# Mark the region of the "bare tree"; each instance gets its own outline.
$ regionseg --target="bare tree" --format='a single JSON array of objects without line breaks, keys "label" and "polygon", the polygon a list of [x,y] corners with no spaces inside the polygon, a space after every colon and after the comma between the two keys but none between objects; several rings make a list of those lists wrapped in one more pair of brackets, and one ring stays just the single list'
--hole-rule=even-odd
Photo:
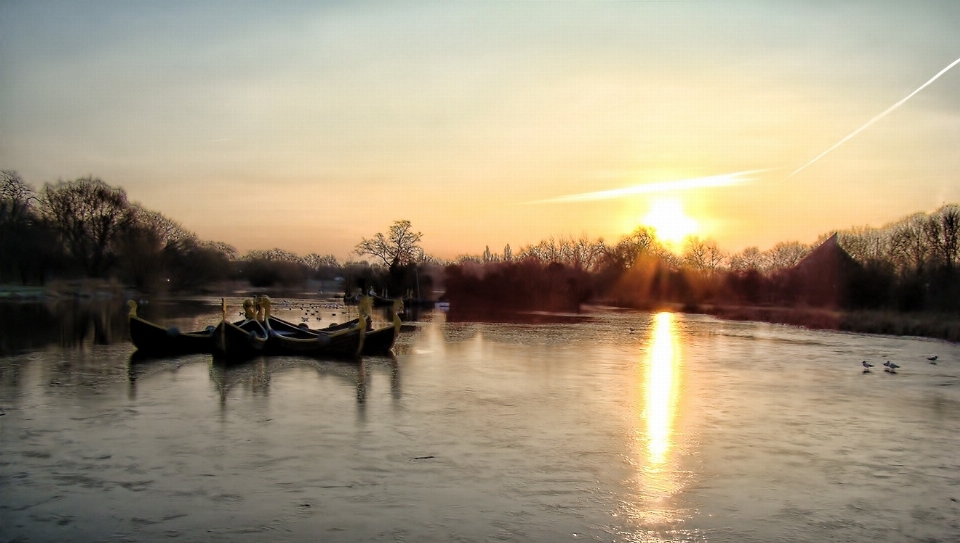
[{"label": "bare tree", "polygon": [[124,189],[110,187],[101,180],[89,177],[67,182],[61,181],[54,185],[46,184],[41,193],[40,208],[43,216],[58,234],[65,249],[80,265],[89,277],[101,277],[110,266],[111,252],[120,232],[131,223],[133,214]]},{"label": "bare tree", "polygon": [[730,268],[735,271],[747,271],[754,270],[760,272],[766,271],[770,265],[768,255],[760,251],[756,246],[746,248],[741,252],[730,257]]},{"label": "bare tree", "polygon": [[929,243],[940,264],[949,271],[953,269],[958,259],[960,248],[960,208],[956,205],[946,205],[928,218],[925,230]]},{"label": "bare tree", "polygon": [[632,266],[635,261],[640,257],[644,255],[658,252],[659,246],[654,230],[652,228],[641,226],[636,229],[628,236],[623,238],[616,246],[617,251],[627,267]]},{"label": "bare tree", "polygon": [[340,268],[340,263],[334,255],[324,255],[322,256],[316,253],[312,253],[303,258],[304,263],[314,270],[319,270],[323,268]]},{"label": "bare tree", "polygon": [[606,250],[605,241],[601,238],[594,242],[592,242],[584,236],[571,242],[569,253],[569,262],[572,267],[579,270],[594,270],[598,268]]},{"label": "bare tree", "polygon": [[4,225],[18,222],[24,219],[28,213],[31,201],[34,197],[31,189],[17,172],[3,169],[0,173],[0,225]]},{"label": "bare tree", "polygon": [[153,233],[164,247],[181,242],[187,239],[196,239],[195,234],[184,229],[181,224],[165,216],[158,212],[148,210],[143,208],[137,204],[133,204],[132,209],[133,214],[132,221],[132,225],[143,228]]},{"label": "bare tree", "polygon": [[482,257],[475,255],[463,254],[457,256],[454,260],[455,264],[461,265],[470,263],[471,264],[484,264]]},{"label": "bare tree", "polygon": [[683,258],[684,263],[696,270],[706,275],[712,275],[721,269],[726,256],[719,248],[714,240],[703,240],[695,236],[691,236],[687,241]]},{"label": "bare tree", "polygon": [[239,260],[239,255],[235,247],[224,242],[214,241],[207,242],[199,242],[198,245],[204,249],[205,249],[217,252],[221,254],[229,261],[233,262]]},{"label": "bare tree", "polygon": [[247,261],[258,260],[284,262],[288,262],[298,264],[306,264],[300,256],[294,253],[278,248],[267,250],[251,250],[242,258]]},{"label": "bare tree", "polygon": [[521,251],[520,258],[523,259],[531,258],[544,263],[562,262],[563,258],[563,249],[561,243],[551,236],[550,238],[539,242],[538,244],[525,247]]},{"label": "bare tree", "polygon": [[372,239],[363,238],[361,242],[354,248],[357,254],[362,256],[367,255],[377,258],[387,267],[395,268],[420,261],[423,256],[423,251],[419,244],[423,233],[414,231],[410,221],[406,220],[394,221],[387,234],[379,233]]},{"label": "bare tree", "polygon": [[170,279],[170,264],[174,253],[183,250],[187,242],[195,241],[195,235],[183,229],[181,225],[157,212],[147,210],[136,204],[130,207],[130,224],[117,235],[114,247],[118,257],[118,267],[123,278],[139,288],[149,290]]},{"label": "bare tree", "polygon": [[931,248],[926,239],[925,228],[928,217],[922,213],[917,213],[906,218],[894,226],[891,236],[891,253],[897,267],[902,273],[911,272],[917,274],[923,274],[931,252]]},{"label": "bare tree", "polygon": [[9,236],[15,235],[15,231],[24,225],[30,214],[30,203],[33,198],[33,192],[26,184],[18,173],[14,171],[5,170],[0,172],[0,249]]},{"label": "bare tree", "polygon": [[483,263],[489,263],[493,262],[498,261],[498,257],[492,254],[490,250],[489,246],[486,246],[482,256]]},{"label": "bare tree", "polygon": [[236,260],[236,251],[233,247],[221,242],[206,242],[198,241],[194,238],[187,237],[174,243],[168,244],[168,250],[170,287],[177,290],[192,289],[228,278],[234,273],[234,264]]},{"label": "bare tree", "polygon": [[438,266],[442,267],[447,265],[451,263],[451,261],[444,259],[425,253],[423,253],[418,259],[417,263],[422,266]]},{"label": "bare tree", "polygon": [[[845,251],[858,262],[862,264],[875,264],[889,261],[891,249],[890,238],[890,227],[878,228],[867,226],[861,226],[838,232],[838,242]],[[818,245],[831,236],[825,235],[819,240]]]},{"label": "bare tree", "polygon": [[45,239],[40,235],[32,202],[36,199],[32,190],[16,171],[0,170],[0,277],[19,271],[21,281],[26,281],[26,269],[37,265],[38,240]]},{"label": "bare tree", "polygon": [[811,252],[811,247],[797,242],[780,242],[767,252],[769,259],[771,270],[776,270],[790,268],[794,267],[805,257]]}]

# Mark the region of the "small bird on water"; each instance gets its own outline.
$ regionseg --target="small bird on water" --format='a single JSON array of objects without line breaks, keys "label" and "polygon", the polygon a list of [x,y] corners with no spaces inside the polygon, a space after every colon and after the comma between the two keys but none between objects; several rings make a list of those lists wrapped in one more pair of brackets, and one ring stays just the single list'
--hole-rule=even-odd
[{"label": "small bird on water", "polygon": [[896,373],[896,369],[900,367],[900,366],[896,364],[889,361],[886,361],[883,365],[887,367],[884,371],[891,373]]},{"label": "small bird on water", "polygon": [[927,358],[927,360],[931,362],[930,363],[935,365],[938,358],[937,354],[933,356]]},{"label": "small bird on water", "polygon": [[871,368],[875,366],[864,360],[863,362],[862,360],[862,366],[868,371],[870,367]]}]

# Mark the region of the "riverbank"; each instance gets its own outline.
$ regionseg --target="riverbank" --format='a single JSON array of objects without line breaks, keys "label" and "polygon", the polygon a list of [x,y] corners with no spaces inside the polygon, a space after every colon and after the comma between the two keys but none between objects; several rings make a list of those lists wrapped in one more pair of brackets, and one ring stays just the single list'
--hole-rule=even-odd
[{"label": "riverbank", "polygon": [[[10,301],[37,302],[69,298],[170,299],[186,298],[197,296],[253,296],[259,294],[266,294],[272,297],[314,298],[319,297],[340,297],[342,293],[335,290],[324,290],[312,284],[296,288],[280,287],[254,288],[244,281],[224,281],[189,291],[162,291],[141,292],[116,280],[82,279],[51,281],[41,286],[34,285],[0,284],[0,301]],[[323,282],[316,283],[323,286]]]},{"label": "riverbank", "polygon": [[134,294],[133,290],[116,281],[86,279],[88,280],[52,281],[42,286],[30,285],[0,284],[0,300],[13,301],[41,301],[51,299],[74,298],[101,298],[130,297]]},{"label": "riverbank", "polygon": [[[634,307],[634,309],[655,310],[708,314],[723,319],[732,320],[765,322],[798,326],[810,329],[834,330],[861,333],[934,338],[960,343],[960,314],[906,313],[890,311],[843,311],[828,309],[804,307],[745,306],[702,304],[665,304],[654,307]],[[114,281],[83,280],[52,282],[45,286],[0,285],[0,301],[36,302],[53,299],[74,298],[137,298],[142,296]],[[229,292],[233,295],[244,295],[251,291],[248,286],[236,283],[219,285],[222,292]],[[618,304],[606,303],[600,304],[617,308]]]},{"label": "riverbank", "polygon": [[685,307],[683,311],[709,314],[722,319],[766,322],[799,326],[807,328],[900,336],[912,336],[939,339],[960,343],[960,315],[952,314],[917,313],[905,313],[889,311],[841,311],[828,309],[745,306],[701,305],[694,307]]}]

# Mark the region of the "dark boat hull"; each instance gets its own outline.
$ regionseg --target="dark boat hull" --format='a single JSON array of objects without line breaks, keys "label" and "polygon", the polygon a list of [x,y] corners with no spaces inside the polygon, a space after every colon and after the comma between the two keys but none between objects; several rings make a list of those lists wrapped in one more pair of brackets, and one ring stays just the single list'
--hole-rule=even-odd
[{"label": "dark boat hull", "polygon": [[228,361],[249,359],[263,354],[267,343],[267,332],[261,324],[253,319],[238,324],[222,321],[213,332],[213,353]]},{"label": "dark boat hull", "polygon": [[399,326],[394,325],[366,332],[361,351],[363,355],[373,356],[380,355],[388,355],[392,353],[392,349],[399,333]]},{"label": "dark boat hull", "polygon": [[360,354],[362,345],[366,334],[356,322],[346,328],[319,330],[314,330],[272,317],[268,317],[268,323],[270,334],[267,350],[270,354],[284,354],[344,358],[354,358]]},{"label": "dark boat hull", "polygon": [[181,355],[186,354],[209,353],[213,351],[213,327],[203,331],[183,333],[174,328],[164,328],[154,323],[135,316],[129,316],[129,328],[131,340],[137,350],[145,354],[158,355]]}]

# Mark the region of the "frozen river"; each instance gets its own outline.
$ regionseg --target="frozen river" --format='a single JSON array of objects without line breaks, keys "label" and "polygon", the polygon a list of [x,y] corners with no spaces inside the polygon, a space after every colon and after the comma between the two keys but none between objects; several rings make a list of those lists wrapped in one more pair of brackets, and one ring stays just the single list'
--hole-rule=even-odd
[{"label": "frozen river", "polygon": [[[130,343],[52,347],[0,358],[0,541],[696,541],[727,542],[852,541],[960,541],[960,346],[935,341],[823,332],[766,324],[726,322],[703,316],[596,310],[565,322],[531,325],[445,322],[441,313],[430,316],[399,340],[396,358],[367,357],[360,364],[274,356],[223,369],[205,355],[132,363]],[[895,374],[882,371],[887,359],[901,366]],[[877,365],[864,374],[861,360]]]}]

